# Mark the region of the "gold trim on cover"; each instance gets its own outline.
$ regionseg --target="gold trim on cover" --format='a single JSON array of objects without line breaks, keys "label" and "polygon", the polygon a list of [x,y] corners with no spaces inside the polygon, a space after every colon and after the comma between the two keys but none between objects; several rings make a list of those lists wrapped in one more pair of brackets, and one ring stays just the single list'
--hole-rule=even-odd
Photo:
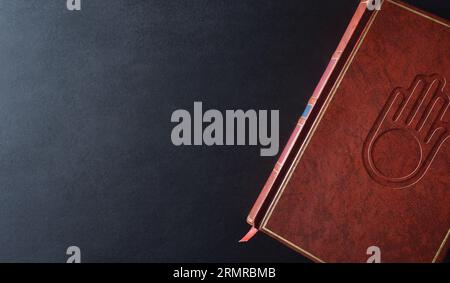
[{"label": "gold trim on cover", "polygon": [[449,229],[445,237],[433,259],[432,263],[435,263],[444,247],[450,235],[450,229]]},{"label": "gold trim on cover", "polygon": [[394,4],[407,10],[420,16],[422,16],[430,20],[443,25],[449,28],[450,26],[450,24],[425,14],[415,10],[399,2],[394,1],[390,0],[386,0],[390,3]]}]

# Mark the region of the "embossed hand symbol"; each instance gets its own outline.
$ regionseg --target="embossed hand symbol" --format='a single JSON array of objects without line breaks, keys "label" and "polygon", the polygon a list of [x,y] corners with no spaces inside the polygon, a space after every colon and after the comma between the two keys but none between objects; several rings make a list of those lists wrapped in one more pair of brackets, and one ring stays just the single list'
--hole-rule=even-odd
[{"label": "embossed hand symbol", "polygon": [[449,108],[450,98],[444,91],[446,81],[442,76],[435,74],[429,76],[418,75],[408,89],[400,88],[394,89],[366,139],[363,150],[363,157],[365,166],[370,176],[380,184],[396,188],[405,188],[418,182],[425,174],[442,145],[450,135],[450,124],[446,115]]}]

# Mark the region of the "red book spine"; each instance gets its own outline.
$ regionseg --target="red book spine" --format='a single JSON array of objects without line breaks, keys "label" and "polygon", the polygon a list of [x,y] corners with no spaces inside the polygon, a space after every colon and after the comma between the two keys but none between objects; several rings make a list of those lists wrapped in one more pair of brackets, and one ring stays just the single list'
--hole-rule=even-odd
[{"label": "red book spine", "polygon": [[279,176],[279,174],[292,150],[292,149],[298,138],[308,117],[322,93],[342,54],[347,46],[367,8],[367,1],[361,1],[356,10],[338,46],[326,68],[309,101],[307,106],[295,127],[289,139],[273,169],[263,188],[253,206],[247,218],[247,221],[252,227],[248,234],[240,241],[244,242],[247,241],[257,232],[257,227],[255,227],[255,220],[258,215],[264,212],[262,207],[272,190],[276,190],[275,182]]}]

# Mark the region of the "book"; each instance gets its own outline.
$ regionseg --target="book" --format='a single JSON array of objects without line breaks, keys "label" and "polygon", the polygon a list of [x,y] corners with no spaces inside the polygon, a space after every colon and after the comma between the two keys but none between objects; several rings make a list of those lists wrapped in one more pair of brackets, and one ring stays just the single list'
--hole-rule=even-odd
[{"label": "book", "polygon": [[261,231],[316,262],[438,262],[444,259],[450,240],[450,116],[448,81],[450,77],[450,24],[448,20],[437,17],[396,0],[381,1],[380,9],[368,9],[366,1],[360,3],[352,19],[303,113],[247,218],[247,222],[253,227],[241,241],[248,241],[257,231]]}]

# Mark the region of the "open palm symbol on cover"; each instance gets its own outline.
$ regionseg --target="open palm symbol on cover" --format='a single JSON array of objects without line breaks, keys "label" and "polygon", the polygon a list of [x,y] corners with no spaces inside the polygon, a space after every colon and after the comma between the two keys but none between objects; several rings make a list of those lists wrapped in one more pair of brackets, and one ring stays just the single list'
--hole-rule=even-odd
[{"label": "open palm symbol on cover", "polygon": [[418,75],[408,89],[400,88],[394,89],[366,139],[363,150],[363,157],[365,166],[370,176],[380,184],[396,188],[404,188],[415,184],[424,176],[445,140],[450,136],[450,125],[446,114],[449,108],[450,98],[444,91],[446,82],[445,78],[436,74],[427,76]]}]

